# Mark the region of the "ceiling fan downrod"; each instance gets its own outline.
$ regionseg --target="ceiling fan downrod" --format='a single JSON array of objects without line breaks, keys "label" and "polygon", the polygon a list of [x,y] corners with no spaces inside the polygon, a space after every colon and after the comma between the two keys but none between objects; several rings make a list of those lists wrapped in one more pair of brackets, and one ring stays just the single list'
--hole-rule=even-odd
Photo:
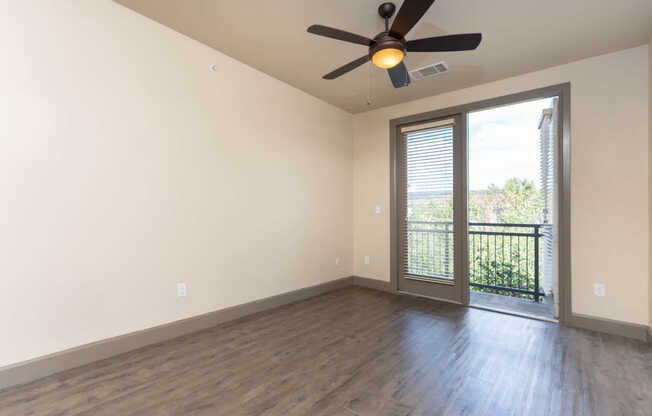
[{"label": "ceiling fan downrod", "polygon": [[389,32],[389,19],[394,15],[396,8],[394,4],[390,2],[387,2],[383,3],[379,6],[378,11],[379,15],[384,19],[385,23],[385,32]]}]

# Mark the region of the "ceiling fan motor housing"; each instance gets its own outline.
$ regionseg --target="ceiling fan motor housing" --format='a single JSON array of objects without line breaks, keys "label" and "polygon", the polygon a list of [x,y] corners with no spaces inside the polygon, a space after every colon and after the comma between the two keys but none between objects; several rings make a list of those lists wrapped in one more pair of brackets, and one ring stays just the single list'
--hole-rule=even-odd
[{"label": "ceiling fan motor housing", "polygon": [[383,49],[387,49],[391,48],[401,50],[404,54],[406,50],[406,42],[404,38],[398,39],[392,36],[387,32],[382,32],[374,38],[372,43],[369,49],[369,57],[373,56],[377,52]]}]

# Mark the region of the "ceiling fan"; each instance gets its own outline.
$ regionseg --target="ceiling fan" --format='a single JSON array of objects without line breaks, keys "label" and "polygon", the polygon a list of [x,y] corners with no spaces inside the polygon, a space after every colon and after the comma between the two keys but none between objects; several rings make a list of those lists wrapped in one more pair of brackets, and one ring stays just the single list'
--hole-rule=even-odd
[{"label": "ceiling fan", "polygon": [[385,30],[377,35],[373,39],[341,30],[321,25],[312,25],[306,30],[310,33],[335,39],[367,46],[368,54],[342,66],[323,76],[324,79],[332,80],[362,65],[370,60],[377,66],[387,70],[395,89],[409,85],[410,78],[403,60],[407,52],[443,52],[472,50],[477,48],[481,41],[482,35],[478,33],[441,36],[408,41],[404,38],[407,34],[428,10],[435,0],[405,0],[400,9],[390,28],[389,19],[393,16],[396,8],[392,2],[385,2],[379,6],[378,13],[385,21]]}]

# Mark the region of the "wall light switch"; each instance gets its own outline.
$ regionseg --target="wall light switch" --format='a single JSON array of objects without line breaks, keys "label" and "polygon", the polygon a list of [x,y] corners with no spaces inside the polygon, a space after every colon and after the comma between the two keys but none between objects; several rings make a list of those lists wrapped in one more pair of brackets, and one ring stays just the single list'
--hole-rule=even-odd
[{"label": "wall light switch", "polygon": [[380,214],[381,212],[381,207],[380,205],[376,205],[375,208],[375,212],[376,214]]},{"label": "wall light switch", "polygon": [[177,286],[177,295],[180,297],[185,297],[187,292],[186,285],[186,283],[178,283]]},{"label": "wall light switch", "polygon": [[370,256],[365,256],[364,259],[364,264],[368,265],[369,263],[370,265]]},{"label": "wall light switch", "polygon": [[335,264],[338,265],[340,264],[340,259],[338,256],[335,260]]},{"label": "wall light switch", "polygon": [[605,285],[601,283],[595,283],[594,286],[594,295],[602,297],[605,296]]}]

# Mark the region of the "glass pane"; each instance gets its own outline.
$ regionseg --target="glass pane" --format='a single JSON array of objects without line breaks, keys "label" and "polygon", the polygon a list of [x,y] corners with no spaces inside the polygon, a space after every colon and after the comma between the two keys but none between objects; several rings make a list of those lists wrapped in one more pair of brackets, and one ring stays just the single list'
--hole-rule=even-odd
[{"label": "glass pane", "polygon": [[453,187],[454,182],[453,137],[453,125],[406,134],[407,182],[407,274],[428,278],[453,279],[454,273]]}]

